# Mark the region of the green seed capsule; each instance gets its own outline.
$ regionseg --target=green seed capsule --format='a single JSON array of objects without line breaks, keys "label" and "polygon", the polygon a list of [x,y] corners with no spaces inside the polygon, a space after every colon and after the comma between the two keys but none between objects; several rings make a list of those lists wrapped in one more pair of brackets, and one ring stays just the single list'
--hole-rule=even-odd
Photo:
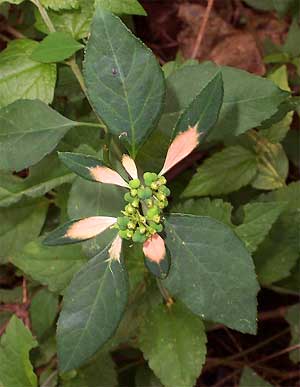
[{"label": "green seed capsule", "polygon": [[151,207],[153,208],[148,209],[147,214],[147,219],[151,219],[152,220],[155,215],[156,217],[159,213],[159,208],[156,206]]},{"label": "green seed capsule", "polygon": [[153,182],[157,181],[158,176],[157,175],[156,173],[146,172],[143,176],[145,184],[148,186],[150,186]]},{"label": "green seed capsule", "polygon": [[129,184],[130,188],[135,189],[136,189],[140,187],[140,180],[138,179],[134,179],[130,181]]},{"label": "green seed capsule", "polygon": [[120,229],[122,230],[126,230],[127,229],[127,225],[129,221],[129,218],[127,217],[118,217],[117,220],[117,224],[118,224]]},{"label": "green seed capsule", "polygon": [[124,200],[130,203],[132,203],[134,199],[128,191],[124,196]]},{"label": "green seed capsule", "polygon": [[139,231],[141,234],[145,234],[146,232],[146,227],[142,225],[139,227]]},{"label": "green seed capsule", "polygon": [[163,228],[162,224],[156,224],[155,222],[151,221],[149,221],[149,226],[155,230],[156,232],[160,232],[164,229]]},{"label": "green seed capsule", "polygon": [[129,214],[131,215],[136,211],[134,207],[130,204],[129,204],[125,207],[125,211]]},{"label": "green seed capsule", "polygon": [[159,186],[156,182],[153,182],[153,184],[152,182],[150,186],[152,190],[157,190]]},{"label": "green seed capsule", "polygon": [[120,230],[118,234],[119,234],[120,237],[124,239],[128,240],[131,238],[128,238],[127,234],[127,230]]},{"label": "green seed capsule", "polygon": [[159,187],[159,192],[163,193],[165,196],[170,196],[171,192],[168,187],[167,187],[164,185],[163,185]]},{"label": "green seed capsule", "polygon": [[166,178],[164,176],[160,176],[159,178],[159,182],[161,185],[165,185],[167,182]]},{"label": "green seed capsule", "polygon": [[130,221],[127,225],[127,228],[133,230],[136,228],[136,224],[135,223]]},{"label": "green seed capsule", "polygon": [[166,197],[162,192],[161,194],[160,192],[156,194],[157,199],[160,201],[164,201],[166,198]]},{"label": "green seed capsule", "polygon": [[132,206],[136,208],[138,208],[140,203],[139,199],[135,198],[132,202]]},{"label": "green seed capsule", "polygon": [[158,224],[160,222],[161,218],[159,215],[154,215],[156,216],[153,216],[152,220],[156,223]]},{"label": "green seed capsule", "polygon": [[139,230],[136,230],[134,233],[133,237],[132,238],[133,242],[140,243],[142,243],[146,241],[147,237],[146,235],[142,234],[141,234]]},{"label": "green seed capsule", "polygon": [[137,189],[131,189],[130,193],[132,197],[136,197],[138,192]]},{"label": "green seed capsule", "polygon": [[151,198],[152,194],[152,190],[148,187],[139,188],[138,191],[138,197],[143,200],[145,200]]}]

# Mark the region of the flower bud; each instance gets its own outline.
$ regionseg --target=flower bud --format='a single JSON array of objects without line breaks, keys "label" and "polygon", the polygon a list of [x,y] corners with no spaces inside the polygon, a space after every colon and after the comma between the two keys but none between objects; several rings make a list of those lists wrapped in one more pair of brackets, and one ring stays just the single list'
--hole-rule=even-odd
[{"label": "flower bud", "polygon": [[117,224],[118,224],[120,229],[122,230],[126,230],[127,229],[127,225],[129,221],[129,218],[125,216],[123,217],[118,217],[117,220]]},{"label": "flower bud", "polygon": [[153,184],[152,182],[150,186],[152,190],[157,190],[159,186],[156,182],[153,182]]},{"label": "flower bud", "polygon": [[146,188],[139,188],[138,191],[138,197],[143,200],[151,198],[152,194],[152,190],[148,187],[144,187]]},{"label": "flower bud", "polygon": [[160,215],[157,215],[153,216],[152,220],[156,223],[158,224],[159,223],[161,218]]},{"label": "flower bud", "polygon": [[153,200],[151,199],[147,199],[145,202],[147,207],[150,208],[153,206]]},{"label": "flower bud", "polygon": [[145,184],[148,186],[152,185],[150,184],[156,181],[158,177],[156,173],[146,172],[143,176]]},{"label": "flower bud", "polygon": [[158,200],[163,202],[166,198],[166,196],[162,193],[160,192],[156,194],[156,196]]},{"label": "flower bud", "polygon": [[125,211],[129,214],[131,215],[135,212],[135,208],[130,204],[129,204],[125,207]]},{"label": "flower bud", "polygon": [[165,185],[167,182],[166,178],[164,176],[160,176],[159,178],[159,182],[161,185]]},{"label": "flower bud", "polygon": [[127,228],[130,229],[134,230],[136,228],[136,224],[134,222],[130,221],[127,225]]},{"label": "flower bud", "polygon": [[132,197],[138,196],[137,195],[138,192],[137,189],[131,189],[130,193]]},{"label": "flower bud", "polygon": [[136,208],[140,207],[139,206],[139,202],[140,203],[139,199],[135,198],[132,202],[132,206]]},{"label": "flower bud", "polygon": [[127,235],[127,239],[128,237],[129,239],[133,237],[134,232],[130,230],[127,230],[126,235]]},{"label": "flower bud", "polygon": [[139,228],[139,232],[142,234],[145,234],[146,232],[146,227],[143,225],[142,224]]},{"label": "flower bud", "polygon": [[129,184],[130,188],[135,189],[137,189],[140,185],[140,180],[138,179],[134,179],[130,181]]}]

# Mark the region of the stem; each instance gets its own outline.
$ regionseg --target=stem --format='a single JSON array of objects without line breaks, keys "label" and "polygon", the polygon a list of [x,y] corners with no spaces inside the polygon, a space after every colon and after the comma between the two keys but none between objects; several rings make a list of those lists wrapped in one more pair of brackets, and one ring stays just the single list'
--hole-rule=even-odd
[{"label": "stem", "polygon": [[107,129],[105,125],[104,124],[88,122],[84,122],[78,121],[78,126],[94,127],[100,128]]},{"label": "stem", "polygon": [[166,302],[166,304],[169,308],[173,303],[174,305],[174,302],[167,290],[163,285],[160,279],[156,278],[157,285],[163,297]]},{"label": "stem", "polygon": [[38,9],[40,13],[43,20],[47,26],[50,32],[52,33],[56,31],[56,30],[46,10],[42,5],[39,0],[31,0],[31,1]]},{"label": "stem", "polygon": [[48,387],[49,384],[52,380],[58,373],[57,369],[56,371],[55,369],[44,382],[42,386],[40,387]]},{"label": "stem", "polygon": [[83,92],[86,96],[88,100],[87,91],[82,74],[80,69],[76,61],[75,54],[70,60],[66,62],[70,67],[74,74],[77,80],[78,81]]}]

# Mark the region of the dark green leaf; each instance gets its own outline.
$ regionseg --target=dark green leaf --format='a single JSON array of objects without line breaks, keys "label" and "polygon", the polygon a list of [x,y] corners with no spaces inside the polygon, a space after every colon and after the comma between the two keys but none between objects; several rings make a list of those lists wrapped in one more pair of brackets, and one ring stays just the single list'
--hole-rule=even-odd
[{"label": "dark green leaf", "polygon": [[30,310],[30,314],[32,326],[32,329],[37,338],[41,338],[47,330],[51,327],[54,322],[56,315],[58,311],[58,298],[46,289],[42,289],[35,294],[31,301]]},{"label": "dark green leaf", "polygon": [[25,327],[21,320],[14,315],[7,326],[5,334],[1,337],[0,348],[0,385],[4,387],[37,387],[37,378],[33,370],[29,357],[29,353],[31,349],[37,346],[37,344],[28,328]]},{"label": "dark green leaf", "polygon": [[[222,75],[219,71],[202,90],[183,112],[179,118],[173,133],[173,138],[180,132],[186,131],[188,127],[197,125],[200,133],[207,133],[216,122],[217,121],[223,100],[223,92],[224,94]],[[202,139],[200,138],[200,144]]]},{"label": "dark green leaf", "polygon": [[65,372],[79,366],[93,355],[112,335],[116,329],[122,317],[127,301],[128,284],[127,273],[121,262],[115,261],[108,261],[109,256],[108,251],[111,246],[107,246],[106,248],[87,263],[73,279],[65,294],[63,308],[59,318],[57,331],[59,364],[61,371]]},{"label": "dark green leaf", "polygon": [[103,8],[113,13],[120,14],[122,14],[143,15],[143,16],[147,15],[145,11],[142,6],[141,6],[137,0],[96,0],[98,4],[99,5]]},{"label": "dark green leaf", "polygon": [[[34,198],[42,196],[53,189],[62,184],[72,182],[76,176],[72,172],[60,163],[56,155],[53,154],[43,159],[40,163],[30,168],[29,176],[25,179],[14,176],[10,173],[0,172],[0,207],[5,207],[15,203],[24,198]],[[47,174],[45,174],[45,170],[47,170]]]},{"label": "dark green leaf", "polygon": [[51,103],[53,99],[56,77],[56,66],[52,64],[44,64],[33,61],[30,57],[32,53],[38,45],[37,42],[27,39],[18,39],[13,41],[9,44],[7,49],[2,52],[0,56],[0,107],[6,106],[19,99],[39,99],[47,103]]},{"label": "dark green leaf", "polygon": [[232,227],[231,216],[232,210],[233,208],[231,204],[227,202],[225,202],[221,199],[216,199],[205,198],[201,199],[190,199],[180,203],[174,205],[171,209],[171,213],[180,213],[196,215],[201,216],[208,216],[228,225]]},{"label": "dark green leaf", "polygon": [[20,100],[0,110],[0,169],[15,170],[21,170],[36,163],[53,150],[61,139],[67,132],[72,127],[77,125],[77,123],[66,118],[39,100]]},{"label": "dark green leaf", "polygon": [[83,266],[87,259],[82,252],[80,246],[47,247],[42,244],[42,240],[34,241],[26,245],[22,252],[13,256],[11,260],[13,264],[29,275],[35,280],[49,287],[49,290],[55,292],[62,292],[68,285],[75,273]]},{"label": "dark green leaf", "polygon": [[177,214],[169,216],[165,224],[166,234],[166,243],[170,250],[172,258],[172,263],[169,275],[163,282],[174,297],[180,299],[196,314],[206,319],[221,323],[242,332],[256,333],[256,297],[258,286],[251,257],[243,244],[229,227],[211,218]]},{"label": "dark green leaf", "polygon": [[31,59],[38,62],[44,63],[59,62],[65,60],[71,56],[77,51],[83,48],[84,46],[76,41],[72,36],[66,33],[62,32],[54,32],[47,36],[36,48],[31,55]]},{"label": "dark green leaf", "polygon": [[117,17],[97,6],[91,30],[91,37],[87,46],[84,67],[85,80],[93,107],[109,128],[112,134],[119,136],[134,157],[139,147],[151,132],[159,117],[164,95],[164,83],[163,74],[154,56],[127,28]]},{"label": "dark green leaf", "polygon": [[185,307],[179,303],[176,303],[169,308],[164,305],[157,305],[147,314],[139,336],[139,345],[143,352],[144,356],[148,361],[150,367],[159,378],[165,387],[169,387],[180,386],[193,387],[198,376],[200,375],[202,366],[205,360],[206,352],[206,337],[204,324],[200,318],[194,315]]},{"label": "dark green leaf", "polygon": [[216,195],[223,194],[235,191],[249,183],[255,175],[257,171],[257,164],[256,155],[252,152],[243,147],[237,145],[228,147],[221,151],[212,155],[210,158],[206,159],[202,165],[197,169],[197,173],[193,177],[182,195],[184,197]]},{"label": "dark green leaf", "polygon": [[21,251],[28,242],[38,237],[45,221],[48,204],[46,200],[42,199],[41,200],[26,202],[22,202],[16,205],[6,208],[1,208],[0,211],[0,263],[6,262],[12,258],[17,253]]},{"label": "dark green leaf", "polygon": [[244,241],[247,248],[250,252],[254,252],[259,244],[262,242],[270,230],[272,226],[285,208],[285,203],[277,202],[269,202],[267,203],[249,203],[243,207],[244,215],[244,219],[242,224],[235,228],[236,234]]}]

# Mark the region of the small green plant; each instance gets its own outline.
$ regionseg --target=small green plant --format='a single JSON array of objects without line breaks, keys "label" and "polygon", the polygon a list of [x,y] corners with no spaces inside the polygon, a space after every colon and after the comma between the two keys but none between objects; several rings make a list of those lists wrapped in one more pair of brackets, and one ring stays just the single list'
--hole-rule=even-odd
[{"label": "small green plant", "polygon": [[[7,387],[118,385],[112,354],[127,349],[140,352],[151,369],[147,378],[159,385],[193,387],[206,358],[206,330],[217,323],[246,334],[257,334],[257,294],[261,285],[293,291],[298,268],[299,181],[288,181],[289,162],[296,166],[299,159],[295,150],[295,134],[289,129],[295,112],[299,112],[299,98],[291,95],[286,62],[299,67],[299,52],[295,48],[286,55],[284,46],[266,57],[266,62],[276,63],[265,79],[237,69],[205,62],[175,60],[161,67],[152,53],[131,31],[125,23],[124,14],[146,15],[137,0],[32,0],[24,3],[20,0],[8,3],[19,4],[26,16],[35,14],[35,34],[31,25],[23,31],[36,39],[24,36],[10,42],[0,56],[0,268],[15,266],[15,276],[23,278],[22,287],[0,290],[0,301],[11,306],[0,317],[7,327],[0,344],[0,386]],[[200,164],[190,163],[181,170],[177,168],[199,153],[205,160]],[[296,313],[293,309],[288,316],[290,324],[294,323]],[[246,369],[242,381],[254,376]]]}]

